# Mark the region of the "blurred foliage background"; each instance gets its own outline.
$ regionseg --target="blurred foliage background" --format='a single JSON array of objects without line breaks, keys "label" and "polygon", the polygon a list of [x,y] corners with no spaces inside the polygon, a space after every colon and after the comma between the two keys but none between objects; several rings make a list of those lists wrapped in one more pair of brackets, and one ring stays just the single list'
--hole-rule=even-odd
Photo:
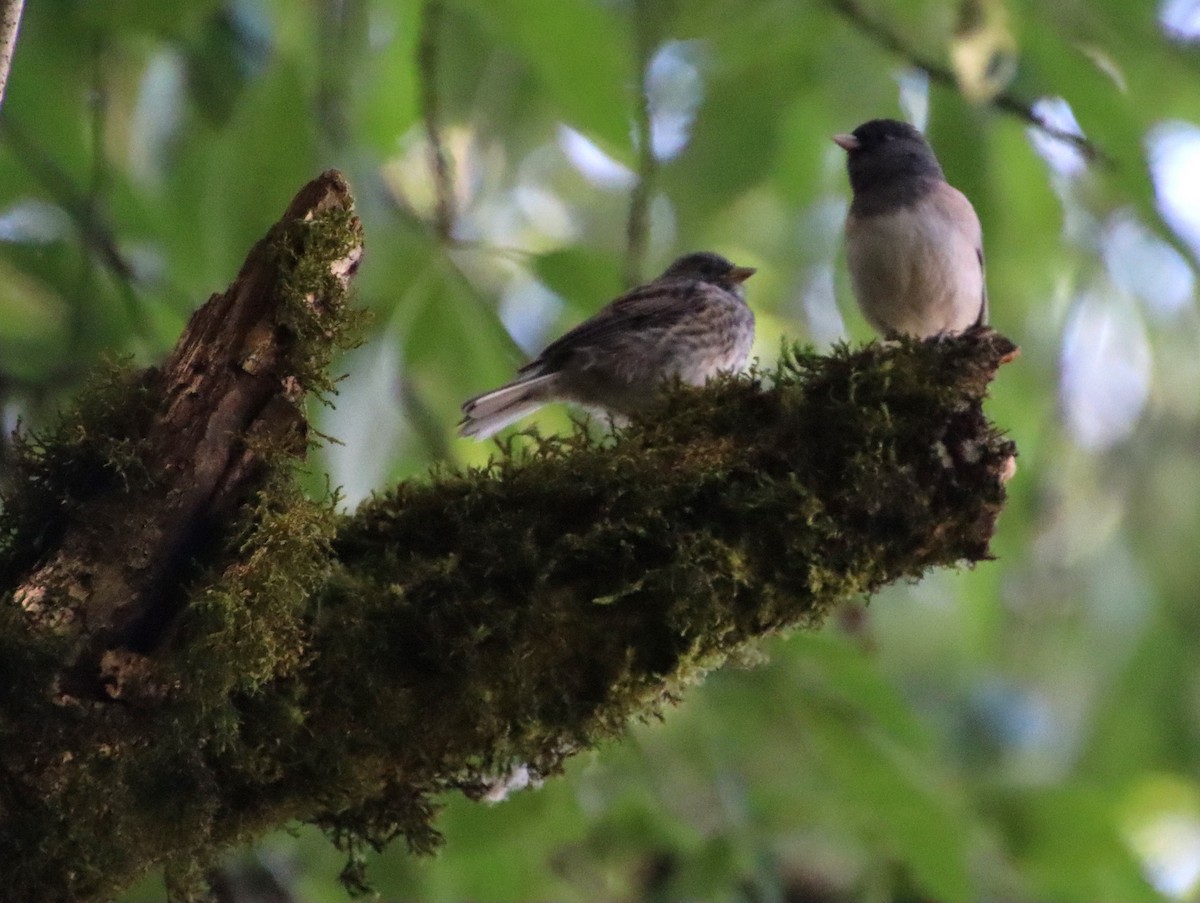
[{"label": "blurred foliage background", "polygon": [[[441,855],[421,861],[394,847],[371,865],[384,898],[524,900],[1200,900],[1200,334],[1194,273],[1200,242],[1200,4],[1194,0],[400,0],[36,0],[27,7],[0,125],[0,403],[5,429],[46,422],[103,353],[160,360],[195,307],[232,280],[245,253],[304,182],[325,167],[339,167],[353,183],[368,241],[357,297],[376,314],[368,342],[345,358],[337,406],[314,408],[318,428],[340,440],[310,459],[312,491],[342,485],[349,505],[395,480],[421,477],[433,462],[481,463],[489,448],[454,438],[458,402],[506,379],[527,354],[684,250],[713,249],[761,271],[748,285],[760,326],[756,354],[770,363],[784,337],[820,345],[870,337],[848,291],[838,232],[848,197],[842,154],[827,138],[876,116],[905,116],[926,128],[951,180],[974,201],[984,224],[994,325],[1023,345],[1023,356],[1000,374],[989,411],[1020,445],[1020,469],[993,548],[998,560],[969,572],[942,572],[849,606],[835,624],[768,644],[764,664],[715,674],[660,723],[633,726],[626,740],[574,761],[566,776],[492,807],[448,798]],[[341,900],[340,857],[318,833],[301,829],[232,855],[216,882],[224,900]],[[162,899],[157,877],[129,893],[128,901]],[[1081,134],[1098,153],[1091,159],[1053,132]],[[536,421],[547,432],[567,424],[565,411],[546,411]]]}]

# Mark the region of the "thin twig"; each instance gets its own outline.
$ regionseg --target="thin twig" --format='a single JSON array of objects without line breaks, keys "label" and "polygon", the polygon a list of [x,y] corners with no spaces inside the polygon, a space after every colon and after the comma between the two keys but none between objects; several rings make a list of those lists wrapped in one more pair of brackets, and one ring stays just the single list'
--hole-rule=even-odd
[{"label": "thin twig", "polygon": [[426,458],[430,462],[447,462],[452,460],[451,446],[446,434],[444,412],[436,408],[430,401],[415,380],[406,374],[400,377],[397,383],[397,391],[406,419],[423,446]]},{"label": "thin twig", "polygon": [[636,0],[634,12],[634,31],[639,72],[637,103],[634,123],[638,154],[637,180],[632,190],[627,225],[627,251],[625,281],[630,287],[641,282],[649,238],[649,209],[654,180],[657,172],[657,159],[654,152],[649,92],[649,65],[654,43],[655,30],[647,0]]},{"label": "thin twig", "polygon": [[[23,163],[36,182],[73,220],[86,247],[98,258],[122,286],[133,286],[133,265],[124,258],[118,248],[113,230],[103,218],[96,204],[95,192],[98,175],[96,168],[92,169],[93,184],[86,190],[79,186],[71,175],[23,130],[11,116],[0,116],[0,138],[12,149],[14,157]],[[103,142],[103,122],[94,117],[91,123],[93,145]],[[102,149],[96,146],[97,162]],[[103,90],[97,84],[93,90]]]},{"label": "thin twig", "polygon": [[357,70],[346,61],[361,59],[366,22],[365,0],[321,0],[318,10],[320,24],[317,42],[318,77],[316,93],[317,122],[324,152],[335,158],[344,154],[351,132],[349,108],[349,93]]},{"label": "thin twig", "polygon": [[0,137],[12,148],[15,157],[21,161],[40,186],[71,216],[80,232],[87,247],[96,254],[109,271],[122,283],[131,283],[134,277],[133,266],[121,255],[112,229],[103,219],[84,191],[76,184],[68,172],[51,158],[45,150],[39,146],[8,116],[0,117]]},{"label": "thin twig", "polygon": [[[104,33],[98,30],[94,36],[92,47],[92,82],[88,105],[90,120],[92,164],[89,182],[84,200],[87,210],[100,211],[104,209],[112,179],[106,150],[109,103],[109,94],[104,69],[106,48]],[[148,337],[147,324],[140,314],[138,300],[133,284],[136,275],[131,266],[116,250],[116,240],[114,236],[111,245],[125,271],[112,270],[118,275],[117,286],[131,331],[143,338]],[[84,255],[85,272],[80,292],[81,299],[92,293],[92,261],[90,255]],[[83,341],[90,331],[84,321],[77,324],[75,338]],[[76,319],[87,314],[84,305],[75,305]]]},{"label": "thin twig", "polygon": [[428,141],[430,162],[435,186],[434,228],[439,240],[448,241],[452,235],[455,215],[454,204],[454,178],[451,159],[445,148],[440,126],[440,99],[438,91],[437,69],[439,48],[438,39],[445,5],[439,0],[427,0],[424,6],[421,30],[417,51],[417,66],[420,82],[420,94],[422,113]]},{"label": "thin twig", "polygon": [[[925,72],[931,81],[957,89],[958,81],[952,70],[923,56],[884,23],[871,17],[855,0],[827,0],[830,7],[863,34],[885,49],[904,59],[909,64]],[[1071,145],[1086,159],[1110,167],[1115,165],[1113,158],[1090,140],[1080,134],[1055,126],[1034,110],[1032,103],[1007,91],[1001,91],[990,100],[991,105],[1024,121],[1050,137]]]},{"label": "thin twig", "polygon": [[537,252],[524,248],[495,244],[485,240],[452,238],[448,245],[451,249],[484,253],[519,263],[526,264],[538,256]]},{"label": "thin twig", "polygon": [[24,0],[0,0],[0,104],[2,104],[9,74],[11,67],[21,18],[23,10]]}]

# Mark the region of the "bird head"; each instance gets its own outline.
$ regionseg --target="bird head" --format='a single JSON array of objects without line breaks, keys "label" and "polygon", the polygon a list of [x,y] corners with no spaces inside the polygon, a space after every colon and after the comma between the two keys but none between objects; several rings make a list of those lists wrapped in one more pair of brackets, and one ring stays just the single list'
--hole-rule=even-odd
[{"label": "bird head", "polygon": [[852,188],[857,192],[914,177],[943,178],[943,172],[932,149],[918,130],[908,123],[889,119],[875,119],[861,125],[851,133],[834,135],[832,140],[847,152],[847,165]]},{"label": "bird head", "polygon": [[737,266],[721,255],[709,252],[696,252],[679,257],[665,270],[660,279],[679,280],[686,279],[702,281],[718,285],[732,291],[756,272],[756,268]]}]

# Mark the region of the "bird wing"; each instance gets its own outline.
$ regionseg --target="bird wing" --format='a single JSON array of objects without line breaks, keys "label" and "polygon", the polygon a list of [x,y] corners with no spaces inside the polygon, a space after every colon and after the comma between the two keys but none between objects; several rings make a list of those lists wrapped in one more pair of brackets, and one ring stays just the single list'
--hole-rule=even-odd
[{"label": "bird wing", "polygon": [[974,249],[981,273],[981,284],[980,313],[975,325],[986,325],[988,321],[988,303],[985,261],[982,240],[982,226],[973,205],[962,192],[944,182],[945,189],[932,193],[931,200],[943,215],[952,222]]},{"label": "bird wing", "polygon": [[981,246],[976,250],[983,278],[982,297],[980,315],[976,325],[987,326],[989,319],[989,303],[986,279],[986,269],[983,250]]},{"label": "bird wing", "polygon": [[614,300],[592,317],[569,331],[545,348],[537,358],[521,368],[520,372],[535,371],[566,359],[582,348],[593,348],[604,345],[615,336],[627,337],[650,330],[657,331],[667,330],[694,312],[702,303],[706,290],[717,288],[696,280],[659,280],[636,288]]}]

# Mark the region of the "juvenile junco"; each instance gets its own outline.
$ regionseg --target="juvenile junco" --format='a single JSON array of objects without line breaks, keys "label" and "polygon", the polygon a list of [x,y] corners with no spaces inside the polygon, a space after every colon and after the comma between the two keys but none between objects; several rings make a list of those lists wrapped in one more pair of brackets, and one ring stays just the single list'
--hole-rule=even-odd
[{"label": "juvenile junco", "polygon": [[988,314],[981,226],[975,210],[964,195],[946,182],[939,162],[920,132],[909,124],[886,118],[865,123],[849,134],[838,134],[832,139],[847,152],[847,165],[853,196],[845,226],[848,269],[857,299],[868,322],[885,337],[901,334],[925,337],[960,333],[976,324],[986,324]]},{"label": "juvenile junco", "polygon": [[676,378],[690,385],[701,385],[716,372],[742,369],[754,338],[754,317],[744,300],[741,284],[756,270],[737,266],[717,254],[701,252],[680,257],[657,279],[631,290],[545,348],[534,360],[522,367],[516,380],[464,402],[461,435],[484,439],[547,403],[567,401],[605,410],[615,416],[628,415],[650,402],[664,382]]}]

